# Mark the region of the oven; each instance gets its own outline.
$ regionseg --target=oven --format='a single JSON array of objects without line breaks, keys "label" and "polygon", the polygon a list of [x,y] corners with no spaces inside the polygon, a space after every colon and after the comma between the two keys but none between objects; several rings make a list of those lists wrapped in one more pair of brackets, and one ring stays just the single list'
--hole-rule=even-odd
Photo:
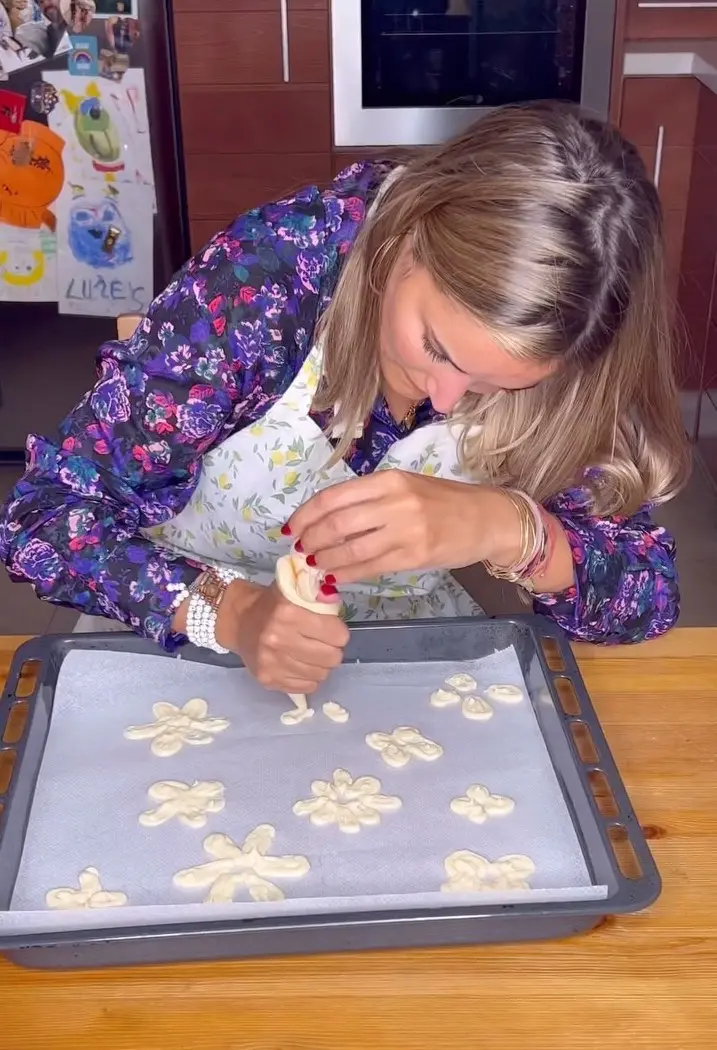
[{"label": "oven", "polygon": [[608,112],[616,0],[331,0],[334,145],[339,146],[419,145],[440,141],[465,128],[485,109],[508,103],[552,99],[579,103],[603,118]]}]

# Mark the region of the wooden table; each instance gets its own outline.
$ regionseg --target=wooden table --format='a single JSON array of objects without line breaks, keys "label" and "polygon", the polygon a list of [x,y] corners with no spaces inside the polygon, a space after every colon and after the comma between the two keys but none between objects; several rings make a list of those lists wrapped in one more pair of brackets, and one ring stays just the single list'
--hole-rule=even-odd
[{"label": "wooden table", "polygon": [[[5,1050],[172,1050],[448,1050],[610,1050],[614,1047],[652,1050],[714,1050],[717,1035],[717,629],[677,630],[663,639],[634,648],[604,649],[576,646],[581,668],[634,804],[649,837],[664,880],[663,896],[646,914],[610,920],[592,933],[562,942],[422,951],[403,951],[90,972],[31,972],[0,960],[0,1046]],[[18,639],[0,637],[0,669],[4,676]]]}]

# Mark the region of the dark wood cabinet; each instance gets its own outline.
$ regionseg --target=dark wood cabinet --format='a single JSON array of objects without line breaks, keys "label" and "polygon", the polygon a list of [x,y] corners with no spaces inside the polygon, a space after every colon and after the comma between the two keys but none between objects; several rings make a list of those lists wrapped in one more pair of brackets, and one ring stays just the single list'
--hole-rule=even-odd
[{"label": "dark wood cabinet", "polygon": [[331,176],[331,141],[329,23],[327,0],[286,0],[284,19],[281,0],[174,0],[174,18],[182,129],[192,249],[198,250],[212,234],[241,212],[311,182],[327,182]]},{"label": "dark wood cabinet", "polygon": [[689,40],[709,38],[717,38],[717,2],[702,0],[698,3],[693,0],[627,0],[625,40]]},{"label": "dark wood cabinet", "polygon": [[683,247],[684,231],[692,171],[701,84],[693,77],[628,77],[624,78],[620,125],[624,134],[639,149],[648,170],[658,188],[664,213],[665,253],[669,292],[673,299],[677,297]]}]

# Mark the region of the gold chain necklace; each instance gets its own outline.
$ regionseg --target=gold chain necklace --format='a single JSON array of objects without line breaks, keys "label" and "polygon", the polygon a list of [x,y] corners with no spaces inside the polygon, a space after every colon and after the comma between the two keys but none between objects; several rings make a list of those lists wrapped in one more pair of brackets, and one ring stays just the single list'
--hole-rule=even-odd
[{"label": "gold chain necklace", "polygon": [[414,426],[418,407],[418,402],[410,407],[404,417],[400,420],[400,425],[406,429],[410,429]]}]

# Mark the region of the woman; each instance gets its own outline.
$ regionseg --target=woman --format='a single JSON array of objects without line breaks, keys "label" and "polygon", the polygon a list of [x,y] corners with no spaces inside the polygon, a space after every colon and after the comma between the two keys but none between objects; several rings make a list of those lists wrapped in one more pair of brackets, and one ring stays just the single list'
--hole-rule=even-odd
[{"label": "woman", "polygon": [[673,540],[651,520],[647,506],[670,498],[685,480],[688,458],[675,395],[663,280],[659,202],[635,149],[601,123],[559,108],[528,106],[493,111],[462,137],[422,152],[402,168],[374,163],[352,165],[324,193],[314,187],[240,217],[184,268],[155,302],[131,339],[102,346],[99,381],[62,425],[58,442],[31,435],[27,472],[11,496],[0,532],[0,551],[14,580],[28,580],[48,600],[119,620],[171,649],[185,639],[237,652],[264,685],[289,692],[311,692],[339,661],[348,633],[342,621],[287,604],[272,584],[276,559],[294,542],[320,576],[323,600],[345,599],[346,619],[468,614],[481,612],[446,571],[478,562],[532,592],[536,610],[554,619],[571,637],[600,642],[635,641],[665,632],[679,615]]}]

